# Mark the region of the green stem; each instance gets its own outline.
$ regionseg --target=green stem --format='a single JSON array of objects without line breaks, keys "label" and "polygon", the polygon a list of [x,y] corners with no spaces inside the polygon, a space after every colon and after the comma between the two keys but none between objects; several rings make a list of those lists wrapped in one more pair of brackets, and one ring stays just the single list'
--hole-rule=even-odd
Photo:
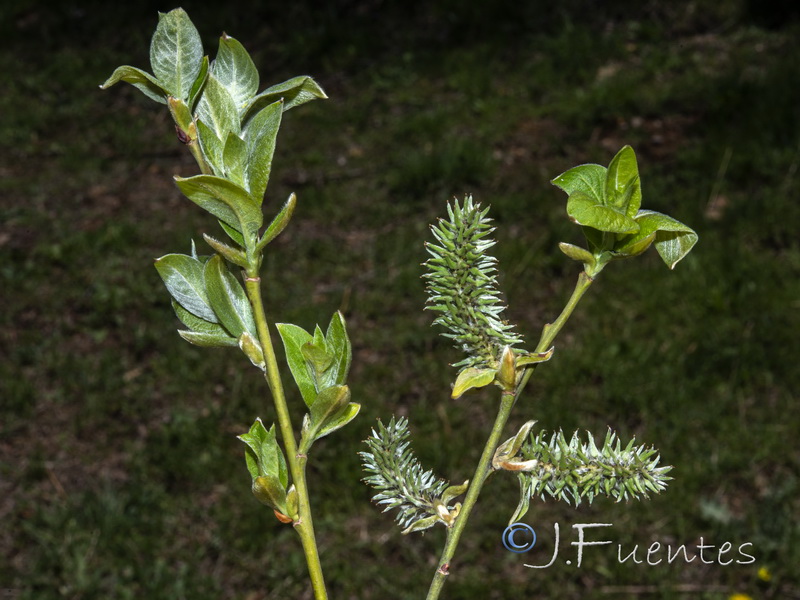
[{"label": "green stem", "polygon": [[[514,393],[502,392],[500,408],[468,489],[464,502],[452,528],[448,530],[447,539],[427,595],[427,600],[437,600],[449,573],[450,564],[471,512],[477,501],[483,486],[491,471],[491,461],[500,442],[502,433],[514,405],[531,376],[536,365],[533,365],[527,369]],[[571,315],[581,298],[588,289],[593,280],[586,272],[582,272],[570,298],[558,318],[551,324],[545,325],[535,352],[543,352],[548,349]]]},{"label": "green stem", "polygon": [[496,448],[499,444],[502,432],[509,417],[516,399],[513,394],[502,392],[501,405],[491,431],[468,489],[466,497],[452,528],[448,530],[447,540],[442,553],[427,596],[427,600],[437,599],[449,573],[449,566],[470,514],[477,501],[484,483],[491,470],[491,462]]},{"label": "green stem", "polygon": [[270,388],[286,453],[287,460],[294,485],[298,494],[299,516],[293,526],[300,536],[316,600],[327,600],[327,595],[314,530],[305,472],[307,457],[298,453],[297,444],[290,418],[264,308],[261,293],[260,280],[257,269],[248,269],[245,281],[247,293],[253,308],[257,331],[264,355],[266,366],[265,377]]},{"label": "green stem", "polygon": [[[582,271],[579,276],[575,287],[571,296],[559,316],[553,323],[547,324],[543,327],[542,335],[534,352],[543,352],[550,348],[554,340],[573,312],[578,303],[592,283],[595,280],[584,271]],[[527,384],[533,373],[537,365],[534,364],[526,370],[516,390],[517,398]]]}]

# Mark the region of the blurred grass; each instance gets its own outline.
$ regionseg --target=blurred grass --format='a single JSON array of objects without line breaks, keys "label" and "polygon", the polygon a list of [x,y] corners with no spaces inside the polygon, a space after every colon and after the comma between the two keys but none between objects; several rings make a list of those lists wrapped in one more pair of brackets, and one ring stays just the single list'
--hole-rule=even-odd
[{"label": "blurred grass", "polygon": [[[528,517],[546,544],[536,556],[513,556],[500,546],[500,534],[517,500],[514,478],[492,480],[460,549],[446,598],[569,597],[672,597],[725,598],[738,591],[759,598],[799,598],[797,391],[800,319],[797,170],[800,157],[797,86],[800,70],[797,24],[765,30],[742,3],[617,3],[606,9],[575,0],[559,4],[498,2],[489,8],[442,0],[412,11],[400,2],[336,2],[323,12],[301,2],[279,9],[185,4],[211,52],[221,28],[251,48],[266,84],[304,72],[316,76],[331,98],[287,114],[265,210],[275,210],[292,190],[301,201],[292,225],[270,248],[266,293],[273,318],[309,327],[344,309],[354,345],[353,393],[365,406],[358,421],[315,446],[310,477],[323,562],[334,598],[418,598],[425,593],[444,532],[404,538],[369,502],[356,455],[376,416],[409,415],[420,459],[455,482],[469,477],[493,414],[492,394],[447,400],[456,352],[429,326],[420,274],[428,223],[444,212],[445,199],[469,193],[492,206],[508,315],[531,340],[560,309],[578,272],[556,249],[557,241],[580,241],[579,233],[563,216],[564,199],[548,180],[578,162],[606,162],[621,145],[631,142],[639,155],[646,207],[668,213],[698,229],[701,244],[671,273],[654,254],[607,268],[558,342],[556,360],[539,371],[512,424],[534,418],[547,430],[581,428],[602,436],[607,426],[659,448],[676,476],[667,493],[642,504],[570,507],[536,502]],[[131,89],[95,89],[118,64],[145,65],[157,4],[109,9],[97,2],[47,11],[31,0],[4,4],[0,30],[7,46],[0,59],[9,86],[0,99],[0,260],[4,307],[0,320],[0,589],[15,590],[20,598],[309,598],[295,535],[252,499],[237,436],[258,416],[272,421],[262,380],[236,353],[203,351],[168,333],[177,326],[151,261],[217,227],[178,195],[170,175],[194,172],[165,115]],[[542,564],[555,520],[566,537],[574,522],[609,522],[624,551],[652,543],[753,543],[754,565],[619,565],[614,547],[589,551],[581,570],[560,562],[544,572],[524,568],[523,562]],[[771,582],[757,579],[760,566],[771,569]]]}]

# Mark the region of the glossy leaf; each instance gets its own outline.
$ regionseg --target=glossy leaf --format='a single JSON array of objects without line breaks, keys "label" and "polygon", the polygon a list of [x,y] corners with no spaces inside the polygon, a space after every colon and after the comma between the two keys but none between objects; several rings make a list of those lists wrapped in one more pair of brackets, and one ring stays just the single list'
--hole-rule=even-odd
[{"label": "glossy leaf", "polygon": [[279,235],[287,226],[292,216],[296,206],[296,195],[292,193],[278,214],[272,221],[265,231],[258,243],[255,250],[259,251]]},{"label": "glossy leaf", "polygon": [[552,347],[546,351],[538,353],[533,353],[523,352],[517,355],[516,360],[516,364],[517,368],[548,361],[549,361],[554,352],[554,347]]},{"label": "glossy leaf", "polygon": [[457,399],[469,390],[484,387],[492,383],[496,377],[497,369],[489,368],[468,367],[462,370],[455,381],[451,395],[452,399]]},{"label": "glossy leaf", "polygon": [[593,164],[585,164],[573,168],[553,179],[551,183],[560,188],[570,196],[577,193],[583,193],[594,201],[595,204],[605,205],[605,189],[607,169],[601,165]]},{"label": "glossy leaf", "polygon": [[639,231],[639,226],[635,220],[613,208],[605,206],[599,203],[592,197],[582,192],[574,192],[569,197],[567,203],[567,213],[571,219],[578,224],[590,227],[604,232],[621,233],[633,233]]},{"label": "glossy leaf", "polygon": [[332,384],[336,384],[341,385],[345,383],[349,370],[351,364],[352,354],[351,344],[346,329],[346,324],[343,316],[341,312],[337,311],[333,316],[327,330],[326,335],[327,348],[332,358],[333,363],[330,368]]},{"label": "glossy leaf", "polygon": [[118,67],[112,74],[99,88],[106,89],[121,81],[131,84],[142,92],[149,98],[163,104],[167,103],[167,97],[169,94],[155,77],[140,69],[128,65]]},{"label": "glossy leaf", "polygon": [[252,309],[246,294],[240,283],[228,270],[221,256],[215,255],[205,265],[204,274],[207,293],[209,301],[220,322],[232,336],[239,338],[245,331],[257,339],[256,329],[252,313]]},{"label": "glossy leaf", "polygon": [[207,296],[204,277],[204,266],[202,262],[190,256],[179,254],[170,254],[155,260],[155,266],[172,297],[189,312],[209,322],[217,323],[218,319]]},{"label": "glossy leaf", "polygon": [[254,236],[257,232],[261,225],[263,217],[259,206],[244,189],[234,183],[213,175],[199,175],[187,178],[175,177],[176,183],[183,193],[191,200],[236,230]]},{"label": "glossy leaf", "polygon": [[268,431],[264,426],[260,418],[257,418],[247,433],[237,437],[247,445],[246,456],[247,467],[253,479],[262,476],[270,476],[276,479],[285,490],[288,483],[288,472],[284,455],[278,444],[274,424]]},{"label": "glossy leaf", "polygon": [[259,74],[247,50],[235,39],[224,34],[220,39],[218,52],[212,66],[212,73],[227,90],[233,100],[239,114],[243,113],[249,102],[257,94],[259,82]]},{"label": "glossy leaf", "polygon": [[641,205],[642,196],[637,161],[634,151],[631,147],[626,145],[616,154],[609,165],[605,185],[605,197],[606,205],[617,209],[623,212],[629,217],[635,217]]},{"label": "glossy leaf", "polygon": [[595,257],[588,250],[562,241],[559,245],[559,249],[567,256],[573,260],[581,262],[590,266],[593,266],[595,262]]},{"label": "glossy leaf", "polygon": [[695,231],[673,218],[653,211],[640,211],[637,220],[643,228],[656,231],[654,244],[661,258],[670,269],[674,269],[677,263],[687,255],[698,241],[698,237]]},{"label": "glossy leaf", "polygon": [[302,351],[302,347],[313,340],[311,335],[302,328],[292,324],[280,323],[276,325],[284,346],[287,362],[291,372],[305,403],[309,408],[313,405],[317,397],[317,392],[314,380]]},{"label": "glossy leaf", "polygon": [[310,410],[312,428],[324,425],[331,418],[339,413],[348,405],[351,395],[348,385],[342,386],[334,386],[321,390],[318,395]]},{"label": "glossy leaf", "polygon": [[326,436],[343,427],[353,420],[359,413],[361,406],[360,404],[351,402],[342,410],[336,415],[330,419],[321,427],[317,431],[314,438],[316,440]]},{"label": "glossy leaf", "polygon": [[249,122],[242,134],[247,147],[247,170],[246,174],[247,186],[251,194],[260,203],[263,199],[269,179],[278,131],[280,127],[282,112],[282,102],[278,101],[265,107]]},{"label": "glossy leaf", "polygon": [[275,102],[283,100],[283,111],[290,110],[289,109],[315,99],[326,99],[326,95],[320,86],[309,76],[298,76],[279,84],[270,87],[251,99],[248,104],[245,111],[245,120],[249,120],[264,107]]},{"label": "glossy leaf", "polygon": [[159,13],[159,22],[151,42],[150,51],[151,67],[155,76],[168,93],[184,101],[188,100],[191,88],[201,70],[203,58],[203,50],[200,35],[183,9],[178,8],[166,13]]},{"label": "glossy leaf", "polygon": [[203,91],[197,106],[196,118],[206,124],[216,135],[218,139],[225,140],[229,132],[240,133],[240,124],[237,110],[233,99],[227,90],[212,73],[209,73],[204,86]]},{"label": "glossy leaf", "polygon": [[177,317],[190,331],[178,330],[179,335],[187,341],[196,345],[206,347],[235,347],[238,341],[233,337],[218,323],[211,322],[196,316],[188,311],[173,299],[172,305]]}]

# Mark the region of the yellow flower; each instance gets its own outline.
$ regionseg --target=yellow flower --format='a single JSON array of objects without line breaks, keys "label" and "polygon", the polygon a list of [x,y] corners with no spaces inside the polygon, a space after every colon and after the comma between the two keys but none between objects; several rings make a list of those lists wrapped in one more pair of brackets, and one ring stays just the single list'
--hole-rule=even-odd
[{"label": "yellow flower", "polygon": [[766,567],[761,566],[758,570],[757,575],[758,579],[764,582],[768,582],[772,580],[772,574],[770,570]]},{"label": "yellow flower", "polygon": [[745,594],[741,594],[737,593],[730,596],[729,596],[728,600],[754,600],[749,595]]}]

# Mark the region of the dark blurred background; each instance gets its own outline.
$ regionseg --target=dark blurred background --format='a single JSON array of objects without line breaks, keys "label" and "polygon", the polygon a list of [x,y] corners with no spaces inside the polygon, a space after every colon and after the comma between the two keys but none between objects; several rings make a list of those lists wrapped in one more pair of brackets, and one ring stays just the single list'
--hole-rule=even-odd
[{"label": "dark blurred background", "polygon": [[[292,190],[301,202],[290,226],[270,247],[263,284],[272,319],[311,328],[343,310],[355,349],[350,387],[363,412],[353,424],[314,446],[309,469],[317,532],[332,598],[422,598],[445,536],[441,529],[406,537],[369,500],[356,455],[377,417],[409,416],[417,453],[427,466],[456,483],[470,477],[497,404],[492,392],[448,400],[457,354],[430,324],[421,279],[429,223],[444,213],[446,200],[468,194],[491,206],[508,317],[533,345],[543,324],[557,316],[581,268],[557,251],[558,241],[581,243],[580,232],[564,216],[565,197],[547,182],[576,163],[607,163],[625,143],[637,149],[645,207],[667,213],[698,230],[701,242],[671,273],[654,253],[607,267],[559,339],[555,359],[538,371],[508,430],[534,418],[544,430],[590,430],[599,439],[609,428],[658,448],[675,475],[666,493],[640,504],[600,500],[577,508],[536,500],[525,519],[540,531],[542,548],[536,556],[511,555],[499,540],[518,499],[513,476],[490,480],[451,570],[445,598],[592,597],[800,598],[797,409],[800,309],[800,193],[800,51],[797,3],[734,0],[677,2],[432,2],[362,1],[255,3],[231,2],[183,2],[212,58],[223,30],[245,44],[260,70],[262,88],[303,73],[314,76],[331,98],[294,109],[284,119],[264,211],[272,215]],[[171,176],[196,172],[164,109],[129,87],[97,88],[122,63],[149,69],[148,47],[162,3],[43,3],[11,0],[0,7],[0,73],[0,290],[0,598],[311,598],[295,534],[252,498],[239,435],[258,417],[274,421],[263,380],[238,353],[190,347],[173,332],[178,325],[151,260],[169,252],[185,252],[219,226],[179,195]],[[562,560],[545,571],[524,568],[552,554],[552,523],[559,522],[568,545],[571,523],[610,522],[615,545],[588,551],[580,570]],[[711,563],[638,564],[619,561],[638,544],[640,559],[654,540],[666,546],[712,544]],[[736,549],[746,542],[757,562],[737,565]],[[734,550],[721,560],[716,552],[727,541]],[[295,423],[303,415],[295,395]]]}]

